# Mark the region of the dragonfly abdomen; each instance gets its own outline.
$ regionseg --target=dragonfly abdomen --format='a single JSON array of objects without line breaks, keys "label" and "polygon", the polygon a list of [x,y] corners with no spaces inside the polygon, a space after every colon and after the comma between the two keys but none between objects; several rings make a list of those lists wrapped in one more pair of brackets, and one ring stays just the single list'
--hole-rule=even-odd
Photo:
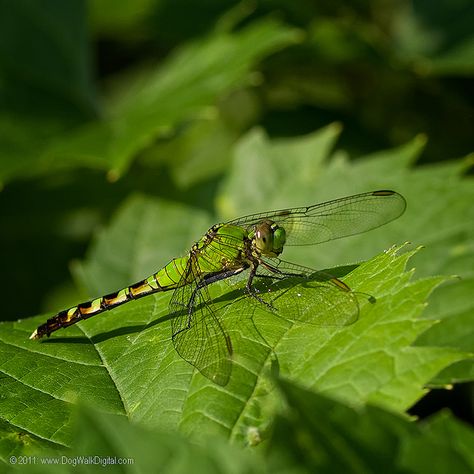
[{"label": "dragonfly abdomen", "polygon": [[126,303],[134,299],[140,298],[156,292],[167,291],[176,289],[181,281],[181,277],[188,261],[188,257],[174,259],[168,264],[156,273],[147,278],[113,293],[80,304],[66,310],[61,311],[41,325],[31,334],[30,339],[39,339],[45,335],[49,336],[53,332],[61,328],[67,327],[101,313]]}]

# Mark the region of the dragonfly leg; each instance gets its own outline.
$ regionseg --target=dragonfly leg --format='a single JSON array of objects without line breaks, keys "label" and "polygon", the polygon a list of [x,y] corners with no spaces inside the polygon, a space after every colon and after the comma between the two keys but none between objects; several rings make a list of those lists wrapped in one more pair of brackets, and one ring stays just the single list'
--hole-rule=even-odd
[{"label": "dragonfly leg", "polygon": [[269,303],[261,298],[258,294],[258,292],[252,285],[253,280],[257,273],[258,265],[259,264],[256,264],[252,265],[248,280],[247,279],[246,289],[249,295],[254,298],[261,303],[268,307],[269,309],[273,310],[275,309],[271,303]]},{"label": "dragonfly leg", "polygon": [[274,275],[257,275],[259,276],[268,277],[280,280],[289,277],[306,278],[310,275],[308,273],[298,272],[286,272],[282,271],[278,268],[275,266],[269,265],[267,262],[261,261],[261,265],[272,273]]},{"label": "dragonfly leg", "polygon": [[180,332],[189,329],[191,326],[192,319],[192,315],[195,303],[197,293],[203,288],[213,283],[229,278],[238,274],[248,268],[248,266],[242,266],[242,267],[235,269],[225,271],[207,275],[201,280],[193,291],[187,305],[188,317],[188,321],[187,326],[179,331]]},{"label": "dragonfly leg", "polygon": [[211,284],[215,282],[229,278],[236,275],[240,273],[248,268],[248,266],[243,266],[238,268],[221,272],[206,275],[197,287],[195,291],[203,287]]}]

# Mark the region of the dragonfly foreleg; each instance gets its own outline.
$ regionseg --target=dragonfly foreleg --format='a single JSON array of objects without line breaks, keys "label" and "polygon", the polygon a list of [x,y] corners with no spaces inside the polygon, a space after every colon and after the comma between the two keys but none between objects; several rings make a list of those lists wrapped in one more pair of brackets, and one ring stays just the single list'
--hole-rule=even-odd
[{"label": "dragonfly foreleg", "polygon": [[290,277],[301,278],[308,278],[309,274],[301,272],[286,272],[281,270],[275,266],[273,266],[264,261],[260,261],[261,265],[272,273],[274,275],[256,275],[262,277],[268,277],[280,280],[286,278]]},{"label": "dragonfly foreleg", "polygon": [[204,276],[194,289],[189,300],[187,305],[188,317],[188,323],[186,329],[190,328],[192,319],[192,315],[196,300],[196,295],[197,297],[199,291],[211,284],[231,277],[237,275],[249,267],[243,266],[236,269],[228,270],[220,272],[208,274]]},{"label": "dragonfly foreleg", "polygon": [[254,298],[259,302],[263,304],[272,310],[274,310],[275,309],[271,303],[269,303],[262,298],[258,295],[258,290],[253,287],[252,285],[254,277],[258,275],[257,274],[258,264],[253,264],[255,265],[252,265],[248,280],[247,279],[246,289],[249,295]]}]

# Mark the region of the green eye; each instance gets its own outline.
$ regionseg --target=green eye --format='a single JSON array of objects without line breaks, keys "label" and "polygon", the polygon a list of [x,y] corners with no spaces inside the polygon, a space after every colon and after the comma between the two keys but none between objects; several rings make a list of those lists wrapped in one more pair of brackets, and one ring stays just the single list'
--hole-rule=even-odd
[{"label": "green eye", "polygon": [[273,236],[273,246],[274,250],[281,250],[283,247],[286,241],[286,233],[284,229],[280,227],[279,227],[274,231]]}]

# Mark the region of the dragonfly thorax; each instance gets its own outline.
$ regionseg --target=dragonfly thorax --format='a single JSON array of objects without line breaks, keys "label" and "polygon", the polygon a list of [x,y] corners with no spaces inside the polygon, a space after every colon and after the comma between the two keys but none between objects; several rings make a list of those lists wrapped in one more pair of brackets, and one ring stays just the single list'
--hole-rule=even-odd
[{"label": "dragonfly thorax", "polygon": [[274,222],[269,220],[265,220],[255,225],[254,232],[252,238],[254,247],[258,253],[268,256],[275,257],[282,253],[286,238],[285,230]]}]

